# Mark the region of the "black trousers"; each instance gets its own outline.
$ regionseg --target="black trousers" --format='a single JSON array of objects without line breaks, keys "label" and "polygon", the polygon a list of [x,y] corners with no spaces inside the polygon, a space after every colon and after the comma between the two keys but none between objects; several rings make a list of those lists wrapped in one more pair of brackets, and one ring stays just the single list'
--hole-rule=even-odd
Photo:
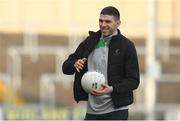
[{"label": "black trousers", "polygon": [[125,110],[120,110],[108,113],[104,114],[96,114],[98,115],[94,114],[87,114],[87,112],[84,120],[128,120],[128,109]]}]

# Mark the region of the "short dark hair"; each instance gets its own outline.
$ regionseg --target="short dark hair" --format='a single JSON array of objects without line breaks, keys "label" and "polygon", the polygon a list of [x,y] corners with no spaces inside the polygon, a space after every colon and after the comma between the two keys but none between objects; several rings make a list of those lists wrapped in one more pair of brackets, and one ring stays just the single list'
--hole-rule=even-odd
[{"label": "short dark hair", "polygon": [[107,15],[111,15],[118,19],[119,21],[120,19],[120,14],[117,8],[116,8],[112,6],[107,6],[109,7],[106,7],[102,9],[100,14]]}]

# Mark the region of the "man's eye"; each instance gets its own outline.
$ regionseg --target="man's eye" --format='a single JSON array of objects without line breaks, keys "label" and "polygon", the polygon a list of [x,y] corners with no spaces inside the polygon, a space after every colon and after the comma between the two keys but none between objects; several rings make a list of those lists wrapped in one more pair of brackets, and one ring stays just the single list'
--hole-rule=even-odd
[{"label": "man's eye", "polygon": [[106,23],[111,23],[111,21],[106,21]]}]

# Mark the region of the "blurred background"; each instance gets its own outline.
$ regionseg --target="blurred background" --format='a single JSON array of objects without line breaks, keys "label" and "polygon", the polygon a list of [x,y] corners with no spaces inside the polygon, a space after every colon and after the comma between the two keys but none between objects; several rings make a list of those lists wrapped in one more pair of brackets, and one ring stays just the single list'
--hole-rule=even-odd
[{"label": "blurred background", "polygon": [[180,0],[0,0],[0,120],[35,120],[39,119],[46,120],[72,120],[74,119],[79,120],[83,119],[86,109],[86,102],[76,103],[73,98],[72,86],[73,82],[73,76],[63,75],[61,68],[63,61],[67,58],[69,54],[73,52],[79,43],[88,35],[88,30],[95,31],[99,29],[98,24],[99,14],[102,8],[111,5],[116,7],[120,10],[122,23],[119,28],[124,35],[134,42],[137,50],[141,75],[141,82],[139,88],[134,93],[135,100],[134,104],[130,106],[129,115],[129,119],[140,120],[171,120],[173,119],[180,120],[180,96],[179,92],[180,88],[180,16]]}]

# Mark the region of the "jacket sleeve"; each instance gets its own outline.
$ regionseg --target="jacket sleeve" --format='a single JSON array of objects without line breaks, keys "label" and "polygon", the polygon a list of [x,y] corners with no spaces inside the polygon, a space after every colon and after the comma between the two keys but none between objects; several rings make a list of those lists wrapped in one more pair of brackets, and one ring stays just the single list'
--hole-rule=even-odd
[{"label": "jacket sleeve", "polygon": [[127,52],[125,56],[125,57],[124,61],[125,59],[124,65],[125,63],[124,67],[125,65],[124,74],[125,74],[123,79],[120,84],[113,85],[113,91],[118,93],[129,92],[137,88],[138,88],[140,80],[139,75],[139,68],[137,55],[136,50],[134,44],[130,42],[128,45]]},{"label": "jacket sleeve", "polygon": [[74,68],[74,64],[78,59],[82,57],[83,47],[84,49],[83,45],[84,47],[84,42],[80,43],[80,44],[77,48],[75,52],[70,55],[69,56],[64,62],[62,66],[62,70],[64,74],[71,75],[75,73],[76,71],[75,66]]}]

